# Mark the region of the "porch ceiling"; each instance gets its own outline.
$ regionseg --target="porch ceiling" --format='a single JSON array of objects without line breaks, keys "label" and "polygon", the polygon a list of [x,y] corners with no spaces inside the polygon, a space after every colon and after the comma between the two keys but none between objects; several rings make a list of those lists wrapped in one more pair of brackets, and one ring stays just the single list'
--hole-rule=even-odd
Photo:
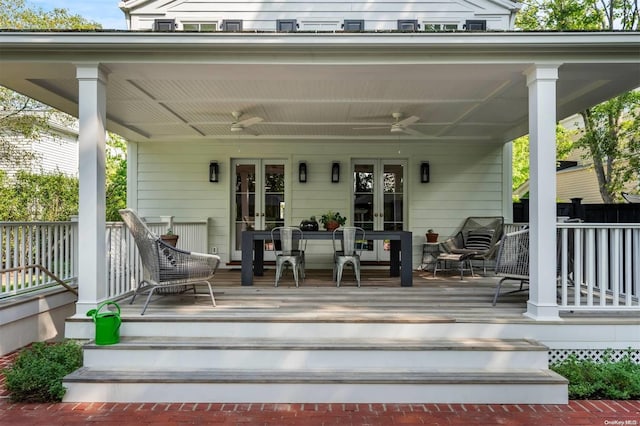
[{"label": "porch ceiling", "polygon": [[[399,35],[386,45],[377,35],[335,37],[307,35],[306,45],[298,38],[262,36],[227,38],[187,35],[119,33],[116,41],[113,34],[48,34],[46,40],[39,35],[0,33],[1,62],[0,83],[76,116],[78,88],[74,63],[90,61],[102,63],[109,75],[107,94],[107,128],[131,140],[179,140],[233,138],[304,139],[327,138],[396,140],[400,138],[422,140],[504,142],[528,132],[528,98],[525,73],[534,63],[560,63],[557,98],[559,120],[598,102],[640,85],[640,36],[631,34],[627,38],[585,34],[581,40],[572,36],[553,43],[539,33],[511,41],[512,34],[469,37],[431,38]],[[424,136],[390,132],[394,111],[406,117],[417,116],[420,120],[410,126]],[[231,132],[232,111],[243,112],[242,119],[256,116],[264,119],[245,132]]]}]

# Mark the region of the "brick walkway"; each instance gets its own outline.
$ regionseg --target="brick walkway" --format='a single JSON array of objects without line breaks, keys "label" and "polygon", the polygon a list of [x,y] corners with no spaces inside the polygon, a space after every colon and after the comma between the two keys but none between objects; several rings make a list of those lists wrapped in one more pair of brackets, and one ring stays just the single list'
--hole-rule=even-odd
[{"label": "brick walkway", "polygon": [[[0,376],[0,425],[28,425],[33,426],[48,425],[81,425],[92,424],[125,426],[133,424],[166,425],[208,424],[221,425],[302,425],[306,426],[325,425],[532,425],[555,425],[640,426],[640,401],[571,401],[568,405],[434,404],[201,404],[178,404],[78,403],[38,404],[18,404],[10,402],[4,384],[4,376]],[[0,370],[10,365],[16,354],[0,357]]]}]

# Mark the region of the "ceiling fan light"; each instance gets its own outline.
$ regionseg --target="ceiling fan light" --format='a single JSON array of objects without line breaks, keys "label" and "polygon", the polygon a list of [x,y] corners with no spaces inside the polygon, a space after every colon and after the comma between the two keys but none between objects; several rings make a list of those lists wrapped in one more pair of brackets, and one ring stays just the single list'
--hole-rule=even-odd
[{"label": "ceiling fan light", "polygon": [[404,129],[402,127],[393,125],[390,130],[391,133],[403,133],[404,131]]},{"label": "ceiling fan light", "polygon": [[233,125],[230,130],[232,131],[230,132],[241,132],[243,131],[243,127],[241,126]]}]

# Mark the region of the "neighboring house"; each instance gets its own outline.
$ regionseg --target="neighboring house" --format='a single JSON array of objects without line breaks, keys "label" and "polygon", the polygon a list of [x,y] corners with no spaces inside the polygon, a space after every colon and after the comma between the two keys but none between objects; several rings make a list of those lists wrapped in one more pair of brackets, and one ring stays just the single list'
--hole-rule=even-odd
[{"label": "neighboring house", "polygon": [[[608,313],[636,313],[639,305],[627,288],[625,303],[600,309],[601,316],[563,327],[562,313],[580,312],[584,306],[559,305],[557,293],[555,122],[640,85],[640,35],[636,32],[511,32],[517,4],[509,1],[448,2],[384,1],[320,2],[227,2],[138,0],[121,2],[132,31],[50,32],[0,32],[0,83],[79,117],[80,193],[77,314],[68,336],[89,338],[93,329],[83,314],[114,294],[105,273],[104,167],[105,129],[127,138],[128,205],[147,218],[174,216],[176,222],[200,221],[205,228],[209,249],[221,256],[224,268],[236,268],[245,255],[252,261],[250,250],[241,250],[244,229],[268,230],[279,224],[294,225],[330,210],[342,212],[349,224],[379,231],[410,231],[412,254],[402,251],[402,270],[420,266],[425,231],[432,228],[442,236],[452,235],[468,216],[504,216],[509,223],[512,217],[511,140],[531,134],[530,289],[524,320],[511,323],[493,317],[489,325],[451,322],[439,338],[538,338],[544,332],[546,341],[560,349],[625,348],[639,341],[637,323],[605,319]],[[307,247],[304,260],[309,268],[331,268],[333,252],[320,241]],[[389,245],[376,239],[367,248],[362,259],[382,264],[390,261]],[[287,318],[265,325],[256,320],[244,330],[271,330],[289,337]],[[219,324],[191,323],[187,317],[178,332],[196,333]],[[388,337],[424,326],[424,338],[435,324],[403,324],[403,330],[385,329]],[[159,334],[178,323],[169,315],[155,325]],[[323,329],[329,339],[340,333],[341,323],[329,324]],[[152,324],[144,318],[125,331],[135,333]],[[624,279],[640,279],[615,270],[614,287]],[[580,303],[580,285],[570,289]],[[611,253],[622,256],[625,246]],[[627,235],[640,235],[632,226]],[[501,364],[502,354],[491,360]]]},{"label": "neighboring house", "polygon": [[3,169],[8,173],[9,179],[13,177],[18,170],[27,170],[36,174],[44,174],[48,173],[59,172],[69,176],[78,176],[78,130],[71,125],[64,124],[58,120],[52,119],[49,123],[49,127],[48,131],[42,132],[38,140],[21,137],[15,137],[15,143],[20,146],[23,150],[31,152],[35,154],[35,158],[29,164],[18,167],[14,164],[9,164],[3,165]]}]

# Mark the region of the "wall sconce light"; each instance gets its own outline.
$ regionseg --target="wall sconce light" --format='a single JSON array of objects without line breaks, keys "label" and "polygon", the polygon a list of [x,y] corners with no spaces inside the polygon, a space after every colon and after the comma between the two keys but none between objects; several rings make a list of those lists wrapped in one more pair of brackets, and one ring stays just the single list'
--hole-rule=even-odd
[{"label": "wall sconce light", "polygon": [[430,180],[430,167],[429,162],[422,162],[420,166],[420,179],[421,183],[428,183]]},{"label": "wall sconce light", "polygon": [[300,162],[299,165],[299,182],[302,183],[306,183],[307,181],[307,166],[305,162]]},{"label": "wall sconce light", "polygon": [[333,164],[332,162],[331,175],[331,182],[333,183],[337,183],[339,182],[340,168],[340,163],[338,162],[334,162]]},{"label": "wall sconce light", "polygon": [[219,180],[219,166],[217,162],[213,161],[211,161],[209,167],[209,181],[212,182],[216,182],[216,184]]}]

